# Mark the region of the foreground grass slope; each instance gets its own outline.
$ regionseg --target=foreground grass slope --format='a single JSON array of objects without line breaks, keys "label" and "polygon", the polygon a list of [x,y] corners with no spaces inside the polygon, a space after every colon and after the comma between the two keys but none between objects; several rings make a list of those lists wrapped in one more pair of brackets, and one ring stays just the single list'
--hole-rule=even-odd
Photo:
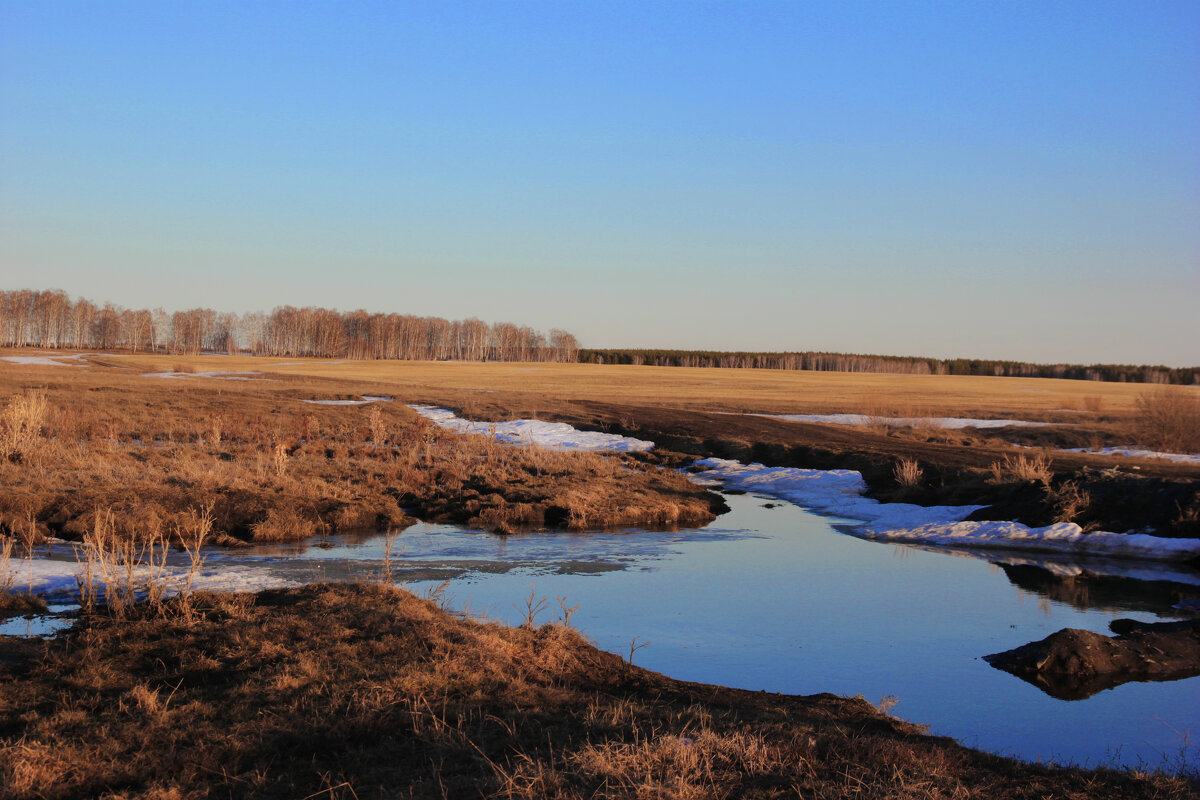
[{"label": "foreground grass slope", "polygon": [[0,641],[0,798],[413,797],[606,798],[610,797],[1179,798],[1198,797],[1198,784],[1179,777],[1027,765],[969,750],[880,713],[862,700],[771,695],[671,680],[596,649],[565,624],[511,627],[460,619],[398,588],[371,585],[338,585],[241,595],[199,595],[184,615],[149,613],[121,621],[99,615],[83,618],[67,636],[47,642]]}]

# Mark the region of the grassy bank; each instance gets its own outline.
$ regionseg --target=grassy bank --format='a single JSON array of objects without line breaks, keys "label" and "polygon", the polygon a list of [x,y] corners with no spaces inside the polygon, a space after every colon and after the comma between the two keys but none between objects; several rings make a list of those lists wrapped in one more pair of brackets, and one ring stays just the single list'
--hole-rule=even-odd
[{"label": "grassy bank", "polygon": [[365,584],[315,587],[250,595],[198,595],[187,615],[150,613],[120,621],[98,614],[82,619],[68,635],[46,643],[0,639],[0,798],[377,797],[605,797],[1185,798],[1198,796],[1198,785],[1183,778],[1123,771],[1063,769],[1028,765],[970,750],[879,712],[863,700],[773,695],[670,680],[594,648],[564,624],[509,627],[460,619],[400,589]]},{"label": "grassy bank", "polygon": [[[1187,444],[1174,433],[1200,429],[1188,421],[1200,415],[1200,389],[1168,386],[1169,397],[1145,386],[1067,380],[553,364],[287,361],[241,356],[86,355],[69,366],[0,366],[0,390],[11,396],[29,386],[44,386],[54,408],[48,439],[63,452],[45,481],[21,462],[0,476],[20,491],[0,504],[5,520],[27,523],[30,508],[40,529],[81,537],[98,505],[144,527],[134,508],[123,508],[115,494],[94,484],[131,488],[162,517],[186,512],[202,497],[215,503],[216,528],[229,534],[224,541],[297,537],[316,531],[404,525],[408,513],[504,531],[526,525],[564,527],[697,522],[711,517],[709,500],[661,472],[644,470],[644,461],[517,451],[420,427],[401,402],[440,404],[477,420],[538,417],[656,441],[667,466],[683,466],[689,457],[713,455],[780,466],[858,469],[877,498],[929,504],[988,504],[981,518],[1014,519],[1035,526],[1065,520],[1108,531],[1145,530],[1168,536],[1200,537],[1200,465],[1067,452],[1056,448],[1120,444]],[[878,416],[954,416],[1042,420],[1055,426],[978,431],[875,425],[859,428],[782,421],[744,414],[852,412]],[[1030,454],[1012,443],[1046,449],[1044,477],[1023,478],[1003,465]],[[398,403],[372,407],[313,406],[301,399],[355,397],[363,393],[396,396]],[[246,371],[241,381],[204,376],[209,370]],[[183,377],[167,380],[138,374],[172,370]]]},{"label": "grassy bank", "polygon": [[711,521],[722,502],[677,474],[625,456],[559,452],[502,445],[486,436],[461,436],[435,427],[398,402],[351,406],[309,404],[304,399],[330,399],[373,387],[338,384],[281,376],[271,381],[174,380],[144,377],[121,370],[50,368],[0,370],[0,529],[30,546],[50,534],[79,541],[102,521],[120,536],[179,536],[198,512],[212,517],[210,542],[281,541],[322,533],[406,526],[416,517],[432,521],[461,523],[503,532],[527,526],[572,529],[619,526],[695,525]]}]

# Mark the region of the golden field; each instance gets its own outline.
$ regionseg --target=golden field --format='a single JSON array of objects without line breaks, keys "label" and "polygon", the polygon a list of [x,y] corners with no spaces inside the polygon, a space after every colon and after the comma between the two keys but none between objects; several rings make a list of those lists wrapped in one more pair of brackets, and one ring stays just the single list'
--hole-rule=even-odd
[{"label": "golden field", "polygon": [[[1012,417],[1068,421],[1072,412],[1095,411],[1109,416],[1131,413],[1138,398],[1154,388],[1143,384],[978,376],[942,376],[580,364],[375,361],[350,361],[210,355],[190,356],[125,354],[87,356],[92,369],[111,368],[115,372],[162,372],[181,367],[197,371],[259,371],[262,377],[313,378],[337,391],[337,382],[377,384],[407,401],[433,400],[442,393],[500,392],[535,404],[538,397],[560,400],[589,400],[665,406],[697,410],[774,413],[853,413],[946,416]],[[1196,387],[1175,387],[1180,393],[1200,393]],[[1,355],[31,355],[31,351],[4,351]],[[44,367],[49,378],[55,367]],[[17,366],[2,364],[0,370]]]}]

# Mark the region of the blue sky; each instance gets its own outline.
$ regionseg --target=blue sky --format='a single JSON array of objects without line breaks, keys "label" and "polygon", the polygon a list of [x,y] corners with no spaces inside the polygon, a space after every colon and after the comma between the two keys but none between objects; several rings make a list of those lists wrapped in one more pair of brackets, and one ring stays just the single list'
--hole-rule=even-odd
[{"label": "blue sky", "polygon": [[1046,360],[1200,364],[1200,3],[751,3],[425,3],[5,2],[0,3],[0,279],[5,288],[52,288],[119,305],[257,310],[285,303],[480,318],[572,330],[585,345],[784,350],[799,349]]}]

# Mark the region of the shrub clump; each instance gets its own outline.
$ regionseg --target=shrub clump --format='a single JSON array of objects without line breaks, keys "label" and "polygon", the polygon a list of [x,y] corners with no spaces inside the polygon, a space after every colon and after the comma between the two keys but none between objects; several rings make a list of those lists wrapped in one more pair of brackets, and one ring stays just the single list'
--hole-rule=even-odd
[{"label": "shrub clump", "polygon": [[1164,387],[1140,396],[1136,402],[1137,413],[1134,425],[1138,444],[1165,452],[1186,453],[1200,453],[1200,391],[1187,387]]}]

